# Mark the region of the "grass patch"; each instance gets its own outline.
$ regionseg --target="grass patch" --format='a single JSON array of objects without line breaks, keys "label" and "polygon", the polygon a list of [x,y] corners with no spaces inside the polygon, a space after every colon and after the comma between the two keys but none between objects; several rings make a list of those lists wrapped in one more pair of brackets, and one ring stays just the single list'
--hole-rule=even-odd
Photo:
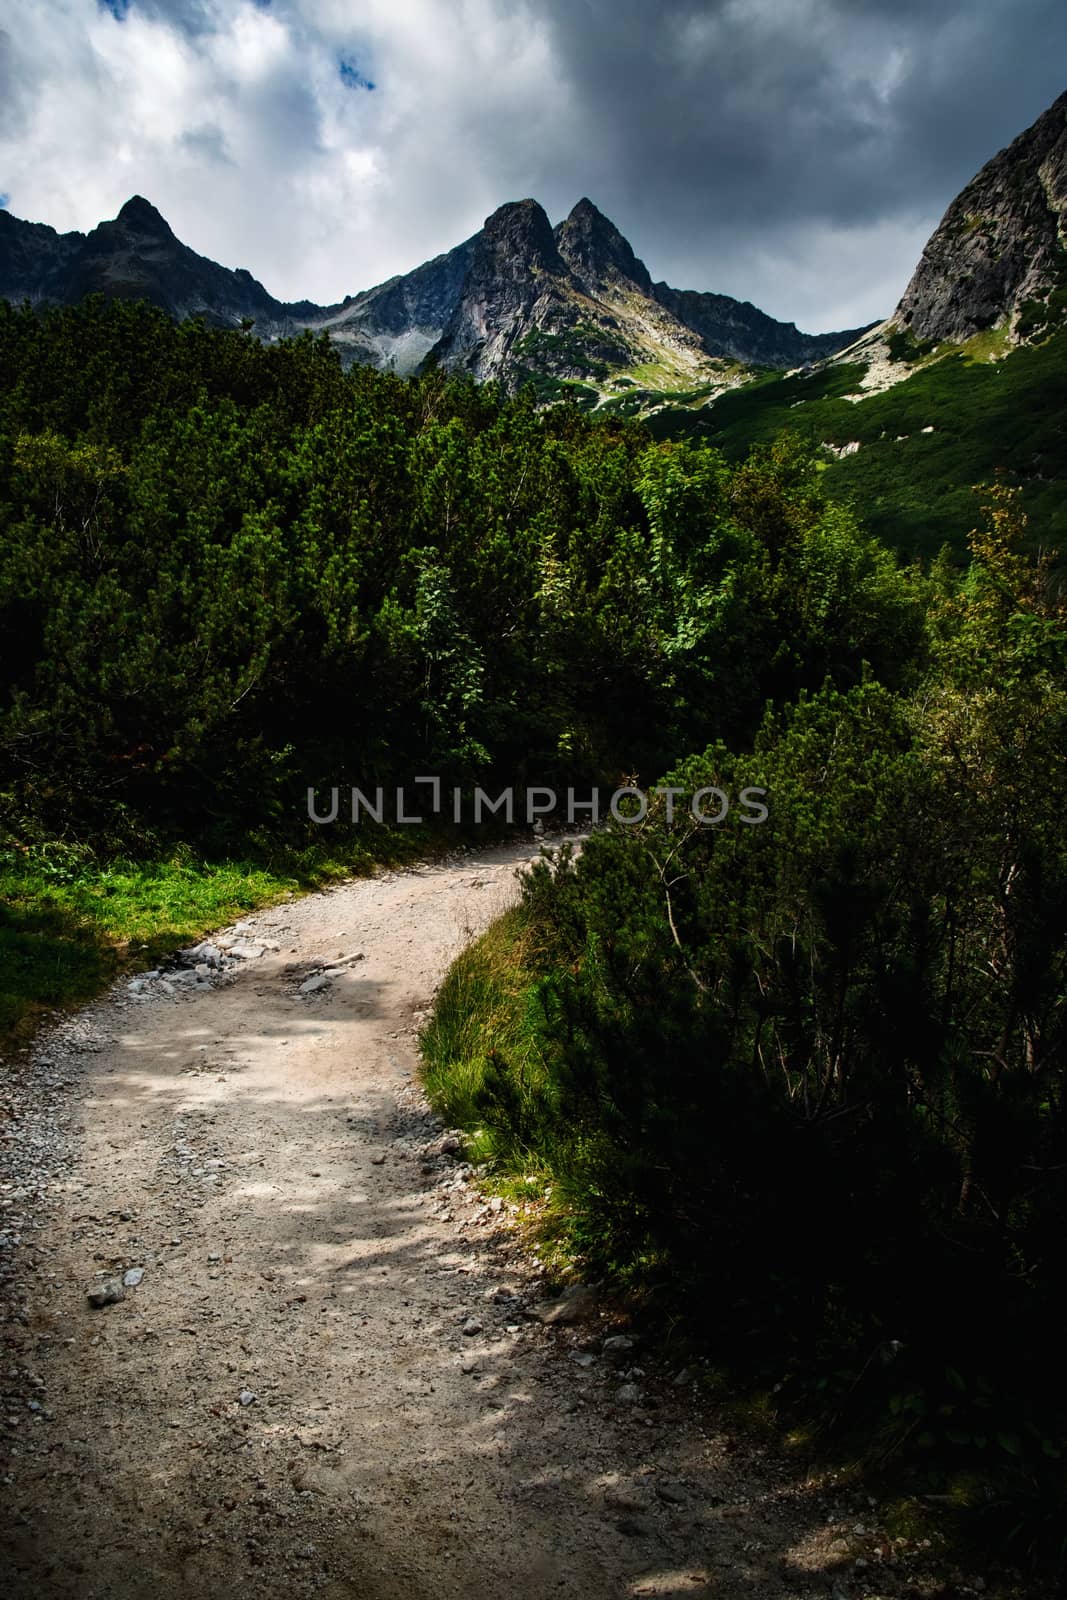
[{"label": "grass patch", "polygon": [[432,1105],[449,1125],[466,1131],[472,1160],[492,1162],[513,1173],[523,1173],[532,1154],[486,1120],[486,1081],[499,1057],[507,1057],[516,1095],[526,1098],[528,1112],[533,1115],[546,1078],[528,1013],[534,978],[529,966],[532,953],[528,921],[521,906],[509,909],[457,958],[439,990],[431,1019],[421,1037],[424,1083]]},{"label": "grass patch", "polygon": [[[1008,323],[985,330],[969,339],[962,347],[962,353],[969,359],[976,362],[998,361],[1010,354],[1014,348],[1011,342]],[[951,352],[954,347],[943,344],[938,347],[938,353]]]},{"label": "grass patch", "polygon": [[[485,1193],[501,1197],[519,1226],[529,1230],[541,1260],[555,1281],[574,1277],[578,1259],[571,1207],[567,1204],[565,1190],[534,1143],[548,1078],[531,1019],[540,963],[528,914],[521,905],[507,910],[454,961],[437,995],[432,1016],[421,1036],[422,1078],[429,1100],[446,1124],[465,1132],[467,1157],[479,1167],[479,1184]],[[504,1121],[498,1115],[502,1091],[519,1114]],[[523,1140],[521,1128],[528,1127],[532,1138]]]}]

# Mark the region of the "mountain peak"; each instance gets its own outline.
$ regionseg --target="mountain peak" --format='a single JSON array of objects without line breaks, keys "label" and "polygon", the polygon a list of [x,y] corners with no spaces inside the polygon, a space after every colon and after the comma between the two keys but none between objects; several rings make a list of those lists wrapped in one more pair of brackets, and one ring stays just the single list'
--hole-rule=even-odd
[{"label": "mountain peak", "polygon": [[610,221],[588,197],[582,197],[574,206],[566,220],[573,222],[582,222],[588,219],[594,223],[605,224],[610,228],[614,226]]},{"label": "mountain peak", "polygon": [[508,276],[513,276],[516,270],[527,271],[533,267],[553,273],[561,273],[566,270],[559,256],[552,228],[544,209],[536,200],[528,198],[503,204],[486,219],[479,241],[479,254],[492,258],[498,269],[510,263]]},{"label": "mountain peak", "polygon": [[590,286],[621,278],[628,280],[648,294],[651,289],[651,278],[644,264],[637,258],[628,242],[613,223],[587,197],[583,197],[556,230],[556,244],[562,258],[581,281]]},{"label": "mountain peak", "polygon": [[119,212],[116,221],[140,232],[169,237],[172,233],[169,225],[158,210],[142,196],[134,195],[127,200]]}]

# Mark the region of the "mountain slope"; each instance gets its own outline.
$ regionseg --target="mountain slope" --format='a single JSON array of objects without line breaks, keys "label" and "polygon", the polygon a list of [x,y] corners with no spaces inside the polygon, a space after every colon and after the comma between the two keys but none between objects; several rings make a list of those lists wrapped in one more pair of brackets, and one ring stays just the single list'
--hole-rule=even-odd
[{"label": "mountain slope", "polygon": [[699,337],[707,353],[762,366],[788,368],[809,364],[838,352],[868,331],[870,326],[836,333],[813,335],[800,332],[795,324],[776,321],[748,302],[742,302],[725,295],[672,288],[663,281],[652,285],[652,293],[659,302]]},{"label": "mountain slope", "polygon": [[[808,373],[765,375],[696,410],[665,405],[649,424],[659,435],[697,434],[735,458],[787,431],[820,449],[830,491],[853,500],[865,523],[888,543],[911,553],[932,554],[945,542],[961,553],[979,512],[972,486],[991,483],[997,475],[1019,489],[1035,542],[1067,550],[1067,93],[980,171],[949,207],[929,241],[893,316]],[[749,331],[748,348],[759,348]]]},{"label": "mountain slope", "polygon": [[[962,342],[988,328],[1006,325],[1014,341],[1063,319],[1067,303],[1067,92],[1032,125],[987,164],[951,204],[927,246],[892,319],[919,340]],[[1059,305],[1050,304],[1057,290],[1061,291]]]},{"label": "mountain slope", "polygon": [[397,371],[401,376],[415,371],[440,338],[462,292],[474,252],[477,235],[408,273],[396,276],[367,291],[347,299],[336,313],[328,312],[312,316],[307,325],[313,331],[325,331],[339,347],[345,359]]},{"label": "mountain slope", "polygon": [[822,460],[825,487],[835,498],[852,501],[864,525],[887,544],[910,555],[933,556],[944,543],[962,556],[968,532],[977,525],[980,499],[973,486],[1001,480],[1020,489],[1034,543],[1067,551],[1067,328],[1039,345],[1024,345],[996,363],[964,350],[925,366],[895,386],[854,399],[863,366],[837,363],[807,374],[796,373],[742,386],[697,413],[665,409],[648,423],[658,437],[695,436],[720,448],[730,460],[742,459],[751,448],[790,432],[815,449]]}]

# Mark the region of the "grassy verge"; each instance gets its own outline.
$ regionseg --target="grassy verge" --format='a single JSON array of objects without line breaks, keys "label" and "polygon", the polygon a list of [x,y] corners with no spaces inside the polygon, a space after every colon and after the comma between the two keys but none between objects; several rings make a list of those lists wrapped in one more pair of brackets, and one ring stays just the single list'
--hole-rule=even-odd
[{"label": "grassy verge", "polygon": [[367,841],[346,841],[332,848],[260,850],[244,858],[206,859],[181,846],[147,861],[99,858],[87,851],[56,842],[25,848],[13,845],[0,853],[0,1049],[8,1050],[26,1041],[48,1013],[88,1001],[121,970],[144,970],[181,945],[188,944],[241,914],[387,864],[398,864],[426,854],[434,844],[421,830],[382,830]]},{"label": "grassy verge", "polygon": [[[531,1017],[541,960],[531,921],[522,906],[511,907],[457,957],[438,992],[431,1018],[421,1036],[423,1082],[432,1105],[448,1126],[465,1131],[468,1158],[480,1168],[480,1185],[487,1195],[502,1197],[519,1226],[527,1229],[540,1259],[557,1282],[575,1276],[580,1266],[580,1244],[574,1233],[576,1210],[568,1198],[565,1175],[553,1169],[532,1141],[521,1138],[522,1127],[538,1130],[541,1098],[547,1092],[548,1076]],[[520,1114],[503,1119],[498,1115],[503,1093]]]},{"label": "grassy verge", "polygon": [[422,1037],[425,1085],[433,1106],[449,1125],[467,1131],[471,1159],[518,1170],[531,1155],[485,1117],[491,1110],[485,1099],[486,1079],[496,1056],[505,1054],[515,1070],[515,1092],[526,1097],[528,1113],[533,1114],[535,1098],[544,1083],[544,1073],[533,1035],[525,1017],[534,977],[528,966],[532,955],[528,923],[521,907],[512,907],[456,959],[438,993],[432,1018]]}]

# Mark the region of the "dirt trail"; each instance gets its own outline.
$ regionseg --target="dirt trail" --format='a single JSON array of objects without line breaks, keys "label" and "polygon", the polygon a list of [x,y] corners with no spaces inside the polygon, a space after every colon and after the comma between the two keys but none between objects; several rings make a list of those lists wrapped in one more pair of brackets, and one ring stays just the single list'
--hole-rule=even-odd
[{"label": "dirt trail", "polygon": [[[599,1307],[587,1321],[545,1328],[531,1313],[546,1295],[535,1262],[441,1144],[414,1082],[416,1022],[456,950],[515,894],[514,865],[534,852],[510,848],[331,890],[250,918],[255,937],[280,945],[219,985],[135,998],[123,982],[8,1070],[0,1244],[11,1311],[4,1339],[3,1592],[14,1600],[322,1595],[350,1600],[567,1596],[871,1596],[897,1592],[857,1567],[878,1540],[846,1498],[784,1480],[772,1460],[697,1418],[691,1381],[653,1356],[602,1348],[619,1326]],[[85,1294],[98,1278],[141,1268],[144,1278],[118,1303],[92,1310]],[[299,994],[305,966],[360,951],[365,955],[314,994]]]}]

